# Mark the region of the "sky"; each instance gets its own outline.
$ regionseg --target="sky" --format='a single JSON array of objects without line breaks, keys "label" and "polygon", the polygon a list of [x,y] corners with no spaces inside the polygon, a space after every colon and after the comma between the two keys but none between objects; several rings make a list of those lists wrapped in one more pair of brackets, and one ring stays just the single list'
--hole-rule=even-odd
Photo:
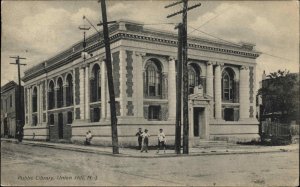
[{"label": "sky", "polygon": [[[264,69],[267,74],[282,69],[286,69],[292,72],[299,72],[299,2],[295,1],[193,1],[189,0],[189,5],[191,6],[200,2],[201,6],[188,12],[188,36],[194,36],[205,37],[213,39],[217,38],[231,42],[238,43],[242,41],[256,44],[255,49],[263,53],[257,60],[257,80],[258,82]],[[17,66],[9,64],[16,61],[8,57],[18,55],[27,59],[20,62],[28,64],[21,67],[21,75],[27,69],[53,56],[59,52],[69,47],[83,38],[83,33],[77,28],[81,25],[89,25],[82,18],[84,14],[95,26],[102,19],[101,14],[101,7],[97,0],[92,1],[86,0],[82,1],[78,0],[58,1],[15,1],[5,0],[1,2],[1,19],[2,23],[1,44],[1,86],[11,80],[17,81]],[[167,15],[182,9],[181,4],[167,9],[164,6],[176,1],[158,0],[148,0],[122,1],[112,0],[106,2],[108,16],[108,20],[128,19],[143,22],[149,27],[175,32],[174,25],[181,21],[181,16],[177,16],[167,19]],[[88,35],[92,35],[95,31],[92,29],[88,31]]]}]

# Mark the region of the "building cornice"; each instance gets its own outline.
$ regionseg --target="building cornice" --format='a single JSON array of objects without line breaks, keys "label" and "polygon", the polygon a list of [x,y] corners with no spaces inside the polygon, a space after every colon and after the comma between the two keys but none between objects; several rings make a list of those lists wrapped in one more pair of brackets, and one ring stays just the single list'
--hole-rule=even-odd
[{"label": "building cornice", "polygon": [[[143,28],[142,24],[138,24],[133,22],[119,21],[114,25],[110,26],[109,30],[110,32],[110,42],[111,44],[117,41],[122,40],[129,40],[133,41],[151,43],[169,46],[172,47],[177,47],[177,38],[176,34],[169,32],[163,32],[153,29]],[[202,39],[204,38],[188,37],[188,47],[195,50],[212,52],[244,57],[249,58],[256,59],[261,53],[254,50],[250,50],[248,46],[244,48],[243,45],[235,45],[222,42],[218,42],[214,40]],[[25,76],[21,79],[25,82],[44,73],[51,71],[64,65],[70,63],[79,58],[81,58],[81,54],[83,49],[81,40],[66,50],[51,58],[25,71]],[[94,34],[87,38],[87,44],[86,51],[90,53],[100,49],[104,47],[103,36],[101,32]],[[120,28],[122,24],[122,30]]]}]

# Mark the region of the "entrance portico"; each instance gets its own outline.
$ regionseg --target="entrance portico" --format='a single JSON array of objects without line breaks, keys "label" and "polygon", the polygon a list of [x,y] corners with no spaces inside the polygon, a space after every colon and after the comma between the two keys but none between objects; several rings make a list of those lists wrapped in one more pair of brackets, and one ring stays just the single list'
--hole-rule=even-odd
[{"label": "entrance portico", "polygon": [[193,144],[198,142],[201,139],[209,140],[209,119],[211,110],[210,107],[211,98],[208,96],[204,96],[200,93],[196,93],[189,96],[189,105],[190,133],[189,131],[191,141],[190,146],[193,146]]}]

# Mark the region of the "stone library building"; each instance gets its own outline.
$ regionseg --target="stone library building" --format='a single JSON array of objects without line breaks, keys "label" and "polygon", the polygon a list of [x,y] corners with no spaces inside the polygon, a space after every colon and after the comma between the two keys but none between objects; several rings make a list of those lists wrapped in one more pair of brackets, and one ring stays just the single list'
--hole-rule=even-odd
[{"label": "stone library building", "polygon": [[[108,85],[105,61],[105,52],[102,32],[91,35],[86,40],[86,47],[84,52],[82,40],[50,58],[27,70],[22,78],[24,82],[25,118],[24,139],[52,141],[83,142],[87,131],[91,131],[93,135],[93,145],[111,145],[111,134],[110,111]],[[157,144],[156,136],[160,128],[164,129],[169,145],[174,144],[175,132],[176,104],[176,65],[178,37],[176,33],[147,28],[142,23],[126,20],[120,20],[109,27],[113,72],[113,80],[116,99],[116,110],[118,122],[118,137],[120,146],[135,146],[137,142],[136,133],[138,128],[148,129],[150,134],[150,145]],[[255,82],[256,66],[256,59],[261,53],[254,49],[254,44],[242,42],[237,44],[198,37],[188,37],[188,44],[189,130],[191,144],[207,140],[247,141],[258,138],[258,122],[256,118],[256,86]]]}]

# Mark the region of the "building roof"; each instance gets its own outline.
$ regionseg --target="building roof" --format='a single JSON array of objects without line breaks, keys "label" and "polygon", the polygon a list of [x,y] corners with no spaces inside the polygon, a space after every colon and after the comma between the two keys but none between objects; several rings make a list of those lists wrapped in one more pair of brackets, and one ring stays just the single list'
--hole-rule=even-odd
[{"label": "building roof", "polygon": [[6,92],[12,89],[17,88],[15,87],[19,85],[15,82],[13,81],[11,81],[7,83],[1,87],[1,94]]},{"label": "building roof", "polygon": [[[114,24],[110,25],[109,29],[110,39],[110,44],[120,40],[131,40],[145,42],[149,42],[168,46],[177,47],[177,34],[161,30],[149,28],[145,28],[143,23],[138,22],[129,20],[119,20]],[[231,55],[239,56],[256,59],[261,53],[254,50],[254,44],[242,42],[238,44],[198,37],[188,37],[188,47],[190,48],[207,51],[211,51],[217,53],[225,53]],[[81,53],[83,50],[82,40],[49,59],[40,63],[25,71],[22,80],[26,82],[32,78],[38,76],[69,63],[81,57]],[[90,36],[86,40],[86,50],[88,53],[93,52],[103,47],[104,47],[103,34],[101,30],[99,33],[96,33]]]}]

